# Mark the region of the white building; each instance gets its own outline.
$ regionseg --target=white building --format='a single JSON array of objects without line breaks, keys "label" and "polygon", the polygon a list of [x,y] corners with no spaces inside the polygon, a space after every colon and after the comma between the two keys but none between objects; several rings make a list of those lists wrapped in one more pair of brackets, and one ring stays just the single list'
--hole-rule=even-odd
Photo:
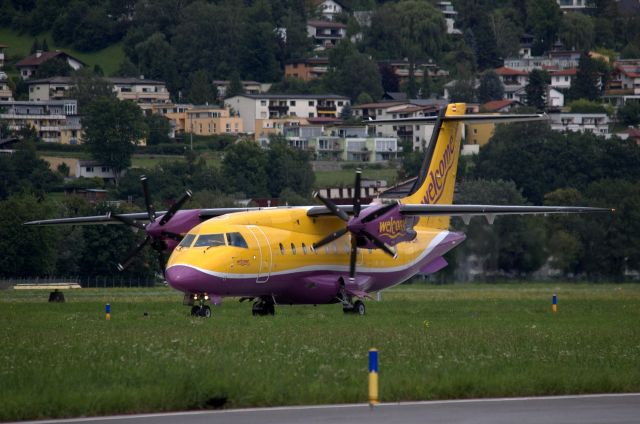
[{"label": "white building", "polygon": [[69,66],[74,70],[77,70],[85,66],[83,62],[76,58],[64,52],[58,51],[46,51],[48,52],[39,51],[17,62],[15,66],[20,72],[21,78],[24,80],[28,79],[35,74],[37,70],[41,65],[49,60],[56,58],[60,58],[66,61]]},{"label": "white building", "polygon": [[455,34],[459,35],[463,33],[454,27],[458,12],[454,10],[454,7],[451,1],[440,1],[436,4],[440,9],[445,19],[447,27],[447,34]]},{"label": "white building", "polygon": [[334,0],[324,0],[319,2],[319,3],[316,7],[316,11],[322,15],[326,19],[332,21],[334,20],[336,16],[343,12],[345,10],[344,5]]},{"label": "white building", "polygon": [[288,117],[314,118],[319,117],[335,118],[339,117],[345,105],[350,103],[349,97],[330,94],[325,95],[283,94],[260,94],[252,95],[244,94],[225,99],[225,107],[231,108],[238,113],[243,122],[244,132],[255,133],[256,129],[256,120],[270,119]]},{"label": "white building", "polygon": [[548,115],[551,123],[551,129],[556,131],[589,132],[606,138],[610,138],[611,134],[609,130],[609,126],[610,120],[606,113],[552,113]]},{"label": "white building", "polygon": [[551,86],[557,89],[566,90],[570,89],[572,84],[576,77],[577,73],[577,68],[572,68],[563,70],[555,71],[550,71],[549,74],[551,78]]},{"label": "white building", "polygon": [[76,172],[75,174],[77,178],[101,178],[105,180],[114,180],[116,176],[114,171],[111,167],[102,165],[98,162],[92,161],[79,160],[77,163]]},{"label": "white building", "polygon": [[319,51],[334,47],[340,40],[346,37],[347,33],[347,26],[344,24],[336,22],[312,20],[308,20],[307,23],[307,28],[308,36],[312,38],[315,47],[314,49]]},{"label": "white building", "polygon": [[584,12],[588,12],[596,8],[593,0],[556,0],[560,8],[564,12],[577,12],[575,11]]}]

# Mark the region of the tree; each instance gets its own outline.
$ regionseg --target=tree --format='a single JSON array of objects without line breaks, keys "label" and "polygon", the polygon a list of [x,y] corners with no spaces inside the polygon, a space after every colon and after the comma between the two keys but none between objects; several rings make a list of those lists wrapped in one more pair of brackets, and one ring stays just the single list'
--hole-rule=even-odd
[{"label": "tree", "polygon": [[205,70],[201,69],[192,74],[190,78],[189,85],[188,98],[190,102],[201,105],[206,104],[215,104],[217,100],[217,94],[209,77],[208,73]]},{"label": "tree", "polygon": [[225,98],[228,98],[243,94],[244,94],[244,90],[240,76],[239,71],[232,72],[228,87],[225,94]]},{"label": "tree", "polygon": [[505,58],[517,55],[519,50],[519,39],[521,31],[520,25],[517,21],[517,19],[513,14],[513,9],[499,9],[491,12],[491,22],[493,30],[495,34],[496,42],[497,55],[502,58]]},{"label": "tree", "polygon": [[83,68],[71,74],[72,86],[69,91],[69,97],[78,100],[78,109],[83,114],[85,110],[93,102],[104,98],[117,99],[112,85],[107,80],[100,76],[93,73],[90,69]]},{"label": "tree", "polygon": [[119,65],[113,76],[124,77],[139,77],[140,73],[139,69],[129,59],[125,57]]},{"label": "tree", "polygon": [[145,123],[149,131],[147,140],[147,144],[151,145],[155,145],[163,143],[167,143],[171,140],[169,136],[171,129],[170,121],[162,115],[153,113],[144,117]]},{"label": "tree", "polygon": [[564,45],[571,49],[581,51],[590,49],[593,45],[594,33],[594,23],[592,18],[587,15],[580,13],[569,13],[563,15],[559,36]]},{"label": "tree", "polygon": [[477,96],[476,83],[475,79],[472,77],[460,79],[454,82],[454,84],[450,86],[449,91],[449,97],[451,102],[472,102],[476,101]]},{"label": "tree", "polygon": [[340,114],[340,118],[344,121],[348,121],[352,119],[353,117],[353,111],[350,103],[346,103],[342,110]]},{"label": "tree", "polygon": [[270,196],[277,198],[286,188],[305,198],[309,198],[315,178],[309,159],[308,153],[304,151],[290,147],[284,137],[280,136],[270,136],[269,148],[267,155],[268,166],[266,170],[268,176]]},{"label": "tree", "polygon": [[534,107],[538,110],[544,110],[546,105],[547,87],[550,82],[549,74],[545,71],[534,69],[529,75],[529,83],[525,86],[526,100],[526,105]]},{"label": "tree", "polygon": [[598,86],[599,74],[597,70],[595,62],[590,58],[589,53],[585,51],[581,55],[579,61],[579,66],[577,71],[575,80],[572,85],[569,94],[571,99],[585,99],[593,101],[599,98],[599,90]]},{"label": "tree", "polygon": [[484,103],[488,102],[492,100],[502,100],[504,95],[504,88],[500,79],[496,72],[493,70],[489,70],[484,73],[481,78],[478,93],[479,102]]},{"label": "tree", "polygon": [[136,144],[147,136],[147,130],[141,110],[136,104],[130,101],[121,101],[114,98],[102,97],[90,103],[82,120],[84,131],[84,141],[92,157],[102,165],[111,167],[114,171],[117,183],[122,171],[130,166],[132,154]]},{"label": "tree", "polygon": [[[511,217],[498,217],[492,225],[482,218],[473,218],[468,227],[459,221],[454,221],[454,228],[466,230],[467,239],[459,250],[457,258],[467,258],[474,255],[481,263],[484,271],[490,274],[505,273],[512,275],[527,275],[537,270],[544,262],[544,230],[537,218],[533,217]],[[454,203],[467,204],[488,204],[521,205],[526,204],[526,200],[513,182],[499,181],[475,180],[461,182],[458,187]]]},{"label": "tree", "polygon": [[254,142],[248,141],[242,141],[238,143],[230,146],[225,151],[225,155],[222,164],[222,173],[229,186],[229,192],[239,192],[243,193],[248,197],[265,197],[269,195],[268,178],[266,169],[268,163],[267,156],[263,150]]},{"label": "tree", "polygon": [[156,32],[143,41],[135,45],[135,57],[139,73],[150,79],[155,79],[164,81],[171,92],[178,89],[177,60],[175,50],[167,41],[164,34]]},{"label": "tree", "polygon": [[555,41],[561,23],[562,15],[558,3],[554,0],[527,0],[527,29],[531,31],[534,36],[534,44],[532,49],[533,55],[540,55],[549,50]]},{"label": "tree", "polygon": [[24,226],[22,223],[52,215],[53,209],[51,205],[45,202],[41,202],[33,195],[22,194],[17,196],[13,196],[0,202],[0,247],[3,253],[0,257],[0,274],[4,276],[34,276],[51,274],[55,270],[56,256],[56,250],[59,239],[57,229],[51,228],[34,227]]},{"label": "tree", "polygon": [[399,79],[394,70],[390,65],[385,64],[380,66],[379,70],[381,77],[381,82],[384,92],[399,92],[400,86]]},{"label": "tree", "polygon": [[324,78],[325,85],[327,90],[350,97],[352,101],[356,99],[358,95],[364,92],[369,94],[375,100],[379,99],[383,94],[380,75],[377,64],[367,56],[358,52],[349,40],[342,40],[336,48],[332,49],[329,58],[329,71]]},{"label": "tree", "polygon": [[628,102],[623,106],[618,109],[617,115],[620,122],[627,126],[636,126],[640,124],[640,103],[636,102]]},{"label": "tree", "polygon": [[422,99],[428,99],[431,95],[433,88],[431,79],[428,73],[428,69],[427,71],[425,68],[423,77],[421,81],[420,93]]}]

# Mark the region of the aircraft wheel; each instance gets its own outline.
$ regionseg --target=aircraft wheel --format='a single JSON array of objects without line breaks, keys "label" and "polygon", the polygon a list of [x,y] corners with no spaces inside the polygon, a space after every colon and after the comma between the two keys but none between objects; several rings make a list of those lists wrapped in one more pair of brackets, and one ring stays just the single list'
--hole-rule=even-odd
[{"label": "aircraft wheel", "polygon": [[272,316],[275,315],[275,305],[272,303],[267,303],[265,309],[265,314],[272,315]]},{"label": "aircraft wheel", "polygon": [[199,306],[193,306],[191,309],[191,316],[199,316],[200,314],[201,307]]},{"label": "aircraft wheel", "polygon": [[212,316],[212,312],[210,307],[207,305],[208,306],[204,306],[201,308],[200,315],[202,317],[209,318]]},{"label": "aircraft wheel", "polygon": [[252,306],[252,315],[255,316],[261,315],[263,314],[263,310],[262,307],[259,302],[255,302]]},{"label": "aircraft wheel", "polygon": [[365,315],[366,310],[365,305],[362,301],[359,300],[355,302],[354,305],[353,311],[359,315]]}]

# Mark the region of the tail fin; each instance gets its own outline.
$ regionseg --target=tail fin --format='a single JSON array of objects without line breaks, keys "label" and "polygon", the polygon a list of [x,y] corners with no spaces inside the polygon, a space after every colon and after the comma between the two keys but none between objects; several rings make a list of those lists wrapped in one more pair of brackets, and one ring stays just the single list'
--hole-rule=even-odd
[{"label": "tail fin", "polygon": [[[463,121],[445,119],[453,116],[464,115],[466,107],[465,103],[455,103],[442,109],[435,123],[432,136],[421,170],[410,194],[400,201],[406,204],[452,204],[457,171],[461,146],[460,146],[463,129]],[[449,227],[449,217],[444,216],[440,217],[421,217],[418,226],[426,226],[436,228],[445,229]]]}]

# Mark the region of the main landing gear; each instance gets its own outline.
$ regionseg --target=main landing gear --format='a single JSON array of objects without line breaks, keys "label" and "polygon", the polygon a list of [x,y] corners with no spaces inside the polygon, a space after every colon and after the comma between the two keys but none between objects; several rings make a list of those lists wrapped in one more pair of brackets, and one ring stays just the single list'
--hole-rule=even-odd
[{"label": "main landing gear", "polygon": [[269,297],[263,297],[253,303],[252,310],[252,314],[255,316],[275,315],[275,303],[273,299]]},{"label": "main landing gear", "polygon": [[349,302],[343,302],[343,312],[346,313],[353,313],[359,315],[365,315],[366,311],[365,304],[361,300],[357,300],[353,303]]},{"label": "main landing gear", "polygon": [[[209,318],[212,316],[212,312],[210,306],[205,303],[209,300],[209,296],[206,294],[189,294],[191,295],[185,295],[185,300],[188,305],[192,306],[191,311],[191,316],[196,317],[200,317]],[[188,299],[187,301],[187,296],[189,296]]]}]

